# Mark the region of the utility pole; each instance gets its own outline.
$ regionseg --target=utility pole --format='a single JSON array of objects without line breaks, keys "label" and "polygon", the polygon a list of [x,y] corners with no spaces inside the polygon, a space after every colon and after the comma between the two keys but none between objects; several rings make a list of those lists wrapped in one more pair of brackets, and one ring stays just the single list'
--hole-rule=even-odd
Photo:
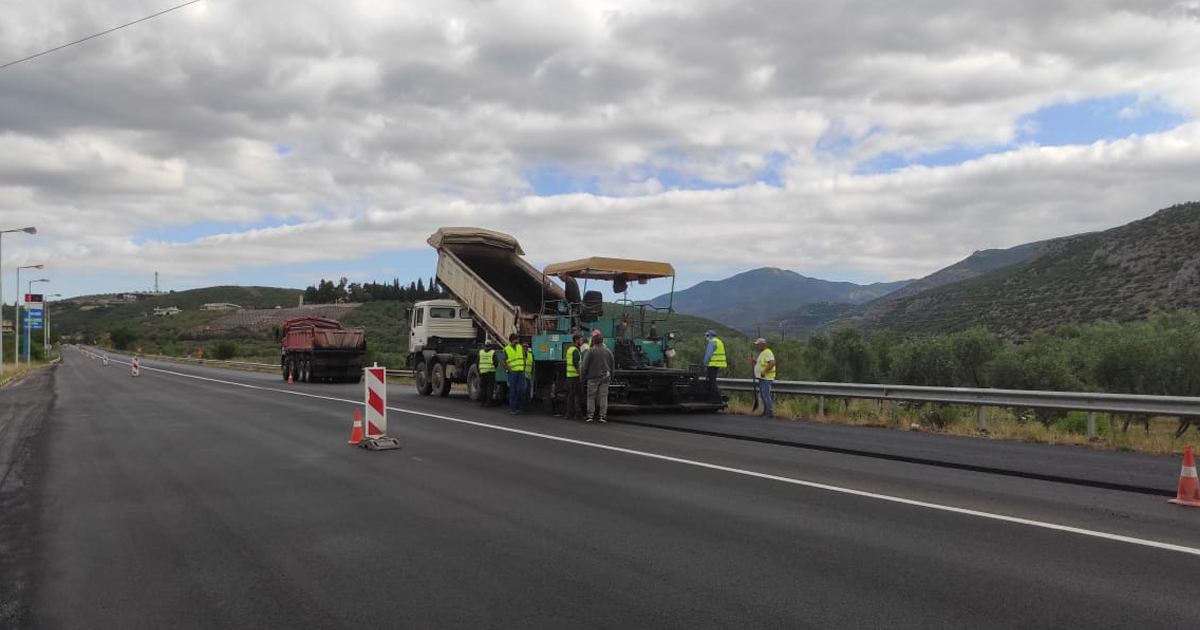
[{"label": "utility pole", "polygon": [[[30,234],[36,234],[36,227],[27,227],[18,229],[0,230],[0,245],[2,245],[2,237],[4,233],[22,232]],[[0,320],[3,320],[2,313],[3,313],[2,284],[3,277],[2,270],[2,251],[0,251]],[[13,327],[15,340],[19,338],[16,301],[14,303],[14,316]],[[0,374],[3,374],[4,365],[3,362],[3,333],[0,329]],[[18,292],[19,290],[19,276],[18,278]],[[14,352],[14,361],[15,359],[15,350]]]}]

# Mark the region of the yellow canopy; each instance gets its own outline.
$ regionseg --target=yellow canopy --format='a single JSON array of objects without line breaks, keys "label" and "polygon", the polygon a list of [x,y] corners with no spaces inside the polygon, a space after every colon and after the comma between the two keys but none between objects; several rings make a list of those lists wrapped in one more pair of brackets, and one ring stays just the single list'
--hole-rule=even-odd
[{"label": "yellow canopy", "polygon": [[627,281],[644,281],[657,278],[673,277],[675,273],[672,265],[668,263],[601,257],[600,257],[592,257],[583,259],[552,264],[544,268],[543,275],[554,276],[565,274],[571,277],[601,280],[613,280],[621,278]]}]

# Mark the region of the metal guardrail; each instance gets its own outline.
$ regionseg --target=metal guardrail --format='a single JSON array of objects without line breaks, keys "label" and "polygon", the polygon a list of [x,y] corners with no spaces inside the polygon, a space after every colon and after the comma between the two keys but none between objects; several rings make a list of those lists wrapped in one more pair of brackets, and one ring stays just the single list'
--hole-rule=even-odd
[{"label": "metal guardrail", "polygon": [[[793,381],[775,381],[772,386],[772,393],[799,396],[815,396],[819,398],[818,415],[824,415],[824,397],[855,398],[894,401],[913,401],[973,405],[977,407],[977,428],[986,431],[985,407],[1014,407],[1059,409],[1088,412],[1088,438],[1096,438],[1095,413],[1101,412],[1177,416],[1200,416],[1200,397],[1156,396],[1125,394],[1068,392],[979,388],[965,388]],[[717,384],[726,391],[753,392],[755,384],[752,379],[720,378]]]},{"label": "metal guardrail", "polygon": [[[1096,438],[1095,414],[1099,412],[1175,416],[1200,416],[1200,397],[1156,396],[1125,394],[941,387],[796,381],[775,381],[772,386],[772,394],[819,397],[818,415],[824,415],[825,397],[867,399],[896,402],[907,401],[972,405],[977,407],[977,429],[986,431],[986,407],[1002,407],[1045,408],[1088,412],[1087,427],[1089,439]],[[718,385],[726,392],[754,392],[755,381],[751,379],[718,378]],[[185,362],[214,363],[278,369],[279,365],[192,358],[186,358]],[[411,375],[410,369],[386,369],[387,377],[406,377]],[[177,361],[181,358],[152,357]]]}]

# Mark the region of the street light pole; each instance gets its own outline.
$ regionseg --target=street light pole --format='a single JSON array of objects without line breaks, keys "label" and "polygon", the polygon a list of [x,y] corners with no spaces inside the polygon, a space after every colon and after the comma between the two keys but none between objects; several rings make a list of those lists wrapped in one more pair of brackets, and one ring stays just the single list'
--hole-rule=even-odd
[{"label": "street light pole", "polygon": [[43,331],[44,335],[43,344],[43,350],[44,358],[48,359],[49,323],[49,298],[61,298],[63,294],[53,294],[44,296],[44,300]]},{"label": "street light pole", "polygon": [[21,337],[19,328],[20,324],[22,311],[21,306],[19,286],[19,278],[21,270],[35,268],[41,270],[45,265],[33,265],[21,266],[17,267],[16,280],[17,301],[13,302],[16,306],[16,319],[14,322],[14,335],[15,339],[14,358],[14,367],[19,363],[20,353],[20,341]]},{"label": "street light pole", "polygon": [[[3,278],[2,267],[2,237],[4,233],[22,232],[30,234],[36,234],[36,227],[27,227],[18,229],[0,230],[0,320],[2,320],[2,304],[3,300],[2,283]],[[4,370],[3,355],[3,334],[0,330],[0,375],[2,375]],[[15,335],[17,330],[16,313],[16,303],[14,303],[14,322],[13,327]]]},{"label": "street light pole", "polygon": [[[27,364],[31,362],[31,323],[26,320],[25,327],[25,356]],[[33,283],[50,282],[50,280],[46,278],[42,278],[28,281],[26,294],[31,294],[32,291],[31,286]],[[44,314],[44,300],[43,303],[43,316]]]}]

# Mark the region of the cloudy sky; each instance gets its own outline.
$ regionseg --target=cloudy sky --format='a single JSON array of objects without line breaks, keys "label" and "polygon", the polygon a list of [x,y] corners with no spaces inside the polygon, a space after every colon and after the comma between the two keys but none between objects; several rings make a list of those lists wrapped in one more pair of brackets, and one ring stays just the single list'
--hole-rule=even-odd
[{"label": "cloudy sky", "polygon": [[[149,21],[0,70],[0,230],[36,225],[38,235],[6,234],[1,242],[5,301],[15,299],[14,267],[45,263],[43,292],[71,295],[152,288],[157,270],[162,290],[229,284],[304,287],[324,278],[368,281],[430,277],[435,262],[424,238],[442,225],[482,226],[516,235],[535,265],[593,254],[674,262],[681,286],[768,265],[816,277],[865,283],[923,276],[979,250],[1120,225],[1172,204],[1200,199],[1200,0],[819,1],[703,0],[453,0],[390,2],[355,0],[204,0]],[[42,0],[6,3],[0,26],[0,65],[176,6],[183,0]]]}]

